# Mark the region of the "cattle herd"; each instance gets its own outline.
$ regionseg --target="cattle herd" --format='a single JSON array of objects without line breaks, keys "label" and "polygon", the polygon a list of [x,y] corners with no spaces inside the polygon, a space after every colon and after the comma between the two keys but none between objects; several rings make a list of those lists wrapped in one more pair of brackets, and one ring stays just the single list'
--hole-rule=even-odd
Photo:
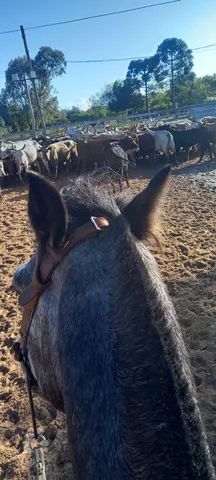
[{"label": "cattle herd", "polygon": [[94,170],[107,167],[118,174],[119,181],[125,179],[128,185],[128,169],[130,165],[143,164],[150,164],[155,165],[168,160],[177,165],[185,159],[189,160],[192,156],[199,156],[200,162],[206,153],[212,158],[216,155],[216,118],[207,117],[198,122],[186,121],[149,126],[138,124],[131,128],[111,129],[107,126],[104,131],[96,135],[82,132],[81,130],[72,130],[69,135],[64,135],[54,138],[42,135],[37,138],[14,142],[9,141],[0,141],[0,188],[13,184],[16,179],[20,182],[24,182],[28,170],[32,169],[51,177],[56,178],[64,170],[73,172],[77,175]]}]

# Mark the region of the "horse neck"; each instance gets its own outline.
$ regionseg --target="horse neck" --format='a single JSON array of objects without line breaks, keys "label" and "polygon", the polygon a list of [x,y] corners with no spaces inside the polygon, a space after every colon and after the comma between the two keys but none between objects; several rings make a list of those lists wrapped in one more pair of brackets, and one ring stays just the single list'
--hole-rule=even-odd
[{"label": "horse neck", "polygon": [[[212,476],[198,477],[191,464],[200,456],[200,471],[206,466],[208,453],[205,448],[200,423],[184,352],[184,347],[173,312],[150,255],[145,258],[147,264],[144,273],[139,251],[127,250],[127,241],[123,244],[117,241],[114,245],[108,241],[99,249],[94,248],[91,256],[88,245],[83,245],[71,269],[64,293],[65,297],[76,297],[70,303],[69,316],[65,315],[64,307],[59,312],[62,320],[59,333],[62,371],[62,376],[67,379],[63,393],[68,424],[69,436],[75,452],[75,469],[78,480],[134,480],[140,478],[155,480],[210,478]],[[80,285],[80,275],[82,258],[85,258],[85,275]],[[190,437],[194,433],[194,458],[191,458]],[[183,355],[176,351],[176,344],[179,340]],[[181,408],[186,398],[188,403],[188,410]],[[167,320],[174,322],[175,333]],[[192,419],[195,423],[192,433],[190,425]],[[73,285],[69,280],[73,277]],[[107,259],[106,250],[110,255]],[[71,332],[71,320],[73,328]]]},{"label": "horse neck", "polygon": [[140,478],[137,472],[142,472],[144,478],[153,480],[176,479],[194,480],[198,478],[213,479],[214,475],[204,428],[201,419],[189,366],[188,357],[173,307],[168,297],[154,260],[144,247],[140,246],[132,252],[131,257],[123,252],[118,258],[121,269],[133,273],[125,278],[127,284],[119,282],[123,287],[121,292],[119,287],[118,292],[119,298],[117,303],[119,307],[118,317],[119,355],[121,362],[121,392],[124,399],[124,406],[126,414],[126,428],[124,434],[125,444],[132,446],[129,457],[135,473],[134,478]]}]

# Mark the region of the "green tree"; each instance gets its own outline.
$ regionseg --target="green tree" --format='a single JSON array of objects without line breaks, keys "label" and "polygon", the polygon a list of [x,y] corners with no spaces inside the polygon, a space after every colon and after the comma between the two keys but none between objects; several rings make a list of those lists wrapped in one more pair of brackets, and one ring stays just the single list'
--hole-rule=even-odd
[{"label": "green tree", "polygon": [[66,115],[68,120],[72,123],[78,123],[80,122],[90,120],[88,121],[95,120],[107,117],[109,113],[108,109],[102,105],[97,104],[99,105],[92,105],[88,110],[84,111],[83,111],[76,107],[72,107],[71,109],[66,111]]},{"label": "green tree", "polygon": [[144,87],[145,95],[145,104],[146,112],[150,111],[149,110],[149,92],[153,90],[155,77],[154,76],[157,66],[158,68],[159,58],[157,54],[153,56],[148,58],[131,61],[129,65],[127,74],[127,78],[137,79],[140,83],[140,86]]},{"label": "green tree", "polygon": [[[54,50],[49,47],[41,47],[35,58],[32,61],[32,67],[37,76],[37,86],[39,98],[49,123],[51,119],[52,113],[57,113],[58,107],[58,102],[52,87],[52,79],[65,73],[66,65],[66,61],[63,52],[58,50]],[[10,61],[6,73],[6,78],[5,89],[2,91],[1,98],[6,105],[13,105],[21,109],[22,109],[24,113],[28,106],[24,76],[29,74],[29,68],[26,57],[18,57]],[[35,111],[37,111],[34,95],[30,82],[29,81],[30,94]],[[18,75],[18,81],[13,81],[12,77],[13,73]],[[35,118],[39,120],[37,114]]]},{"label": "green tree", "polygon": [[72,123],[78,122],[80,118],[80,112],[81,112],[79,108],[77,107],[73,107],[70,109],[68,109],[65,111],[67,120]]},{"label": "green tree", "polygon": [[50,87],[52,79],[58,76],[62,76],[66,71],[66,62],[64,54],[62,51],[48,47],[41,47],[35,57],[34,62],[34,67],[37,77],[38,87],[39,91],[39,95],[42,96],[44,90],[47,91]]},{"label": "green tree", "polygon": [[9,126],[10,124],[10,114],[8,109],[8,105],[6,103],[4,99],[3,92],[1,92],[0,97],[0,116],[3,120],[6,126]]},{"label": "green tree", "polygon": [[7,130],[4,119],[0,116],[0,137],[1,139],[1,135],[5,133]]},{"label": "green tree", "polygon": [[105,118],[108,114],[108,110],[105,106],[101,105],[94,105],[90,107],[86,112],[92,120],[96,119]]},{"label": "green tree", "polygon": [[20,106],[16,104],[11,102],[9,103],[6,102],[3,90],[0,95],[0,115],[4,121],[5,122],[5,126],[9,129],[11,128],[16,131],[20,129],[22,130],[27,129],[29,129],[31,125],[30,124],[29,111],[28,106],[20,107]]},{"label": "green tree", "polygon": [[[6,77],[5,88],[2,92],[2,95],[7,103],[11,103],[17,105],[17,107],[22,108],[27,107],[28,103],[25,84],[24,80],[24,76],[28,74],[28,66],[27,61],[25,57],[18,57],[8,63],[8,67],[6,71]],[[19,75],[18,76],[18,81],[14,81],[11,77],[15,74]]]},{"label": "green tree", "polygon": [[114,83],[107,84],[104,87],[101,91],[90,97],[89,102],[91,107],[94,106],[102,106],[108,108],[109,108],[109,104],[114,100],[114,94],[113,89],[115,81]]},{"label": "green tree", "polygon": [[216,74],[212,74],[214,75],[207,75],[201,78],[199,78],[197,79],[199,83],[200,84],[201,84],[206,94],[206,98],[209,99],[215,99],[216,97]]},{"label": "green tree", "polygon": [[201,103],[207,101],[216,100],[216,75],[206,76],[199,78],[198,79],[193,72],[187,76],[183,82],[177,87],[177,93],[178,103],[180,106]]},{"label": "green tree", "polygon": [[114,81],[112,88],[109,93],[109,100],[108,105],[109,109],[113,112],[121,112],[127,110],[137,110],[143,107],[143,97],[139,90],[140,90],[140,83],[138,79],[127,78],[123,81]]},{"label": "green tree", "polygon": [[53,49],[50,47],[41,47],[35,57],[34,61],[34,65],[38,78],[42,78],[50,80],[57,76],[60,76],[65,73],[66,69],[66,62],[64,54],[61,50]]},{"label": "green tree", "polygon": [[174,109],[176,106],[176,92],[177,86],[183,84],[187,75],[189,75],[192,70],[193,66],[193,58],[192,51],[188,47],[186,43],[182,40],[177,38],[167,38],[158,46],[157,53],[159,61],[158,66],[155,77],[158,82],[162,82],[167,86],[168,83],[170,87],[172,105]]},{"label": "green tree", "polygon": [[149,96],[149,100],[151,105],[151,109],[154,110],[165,110],[171,108],[171,102],[170,98],[169,91],[168,91],[160,90],[162,91],[157,91],[151,92]]},{"label": "green tree", "polygon": [[5,123],[4,119],[0,116],[0,128],[4,128],[5,127]]}]

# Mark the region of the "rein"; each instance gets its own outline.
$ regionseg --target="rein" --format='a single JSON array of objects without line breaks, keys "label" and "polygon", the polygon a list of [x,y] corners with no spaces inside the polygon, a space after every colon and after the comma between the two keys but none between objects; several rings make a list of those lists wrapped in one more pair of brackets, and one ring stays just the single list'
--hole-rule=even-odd
[{"label": "rein", "polygon": [[33,430],[34,433],[33,438],[36,442],[36,446],[32,447],[30,441],[30,447],[32,451],[32,455],[35,462],[34,466],[39,479],[45,479],[44,459],[41,443],[41,437],[44,444],[44,437],[38,434],[32,392],[32,386],[37,383],[32,373],[28,357],[27,341],[34,313],[41,295],[46,291],[50,284],[52,278],[52,274],[68,253],[77,245],[94,236],[100,231],[105,230],[109,225],[108,219],[101,217],[91,217],[89,222],[82,225],[76,229],[65,244],[57,249],[50,249],[43,255],[38,251],[36,263],[31,282],[19,296],[19,304],[23,309],[20,332],[21,336],[20,342],[15,342],[13,346],[13,350],[16,360],[23,363],[26,375],[27,387],[32,420]]}]

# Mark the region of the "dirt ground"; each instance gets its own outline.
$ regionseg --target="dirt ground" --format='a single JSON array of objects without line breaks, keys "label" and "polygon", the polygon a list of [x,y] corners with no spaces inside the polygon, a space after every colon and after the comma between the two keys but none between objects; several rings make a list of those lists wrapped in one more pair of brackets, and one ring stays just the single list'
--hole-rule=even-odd
[{"label": "dirt ground", "polygon": [[[216,351],[215,347],[216,337],[216,249],[215,245],[216,231],[216,162],[204,162],[197,166],[194,161],[177,168],[173,173],[170,182],[170,187],[164,208],[163,219],[163,251],[156,255],[165,280],[175,305],[177,312],[189,350],[201,409],[214,461],[216,465]],[[0,336],[1,344],[0,363],[2,412],[1,421],[1,445],[0,449],[1,479],[30,479],[28,438],[32,431],[30,414],[24,378],[19,365],[14,361],[10,351],[14,339],[18,338],[20,315],[16,295],[9,290],[13,274],[18,265],[29,258],[33,250],[33,241],[27,219],[26,209],[27,201],[27,191],[25,187],[17,187],[4,192],[0,202],[0,257]],[[64,417],[56,412],[52,407],[37,397],[35,401],[37,418],[40,432],[45,434],[49,442],[46,452],[46,468],[48,480],[72,479],[72,468],[67,444]],[[138,171],[134,175],[131,188],[133,193],[138,192],[146,183],[146,172]]]}]

